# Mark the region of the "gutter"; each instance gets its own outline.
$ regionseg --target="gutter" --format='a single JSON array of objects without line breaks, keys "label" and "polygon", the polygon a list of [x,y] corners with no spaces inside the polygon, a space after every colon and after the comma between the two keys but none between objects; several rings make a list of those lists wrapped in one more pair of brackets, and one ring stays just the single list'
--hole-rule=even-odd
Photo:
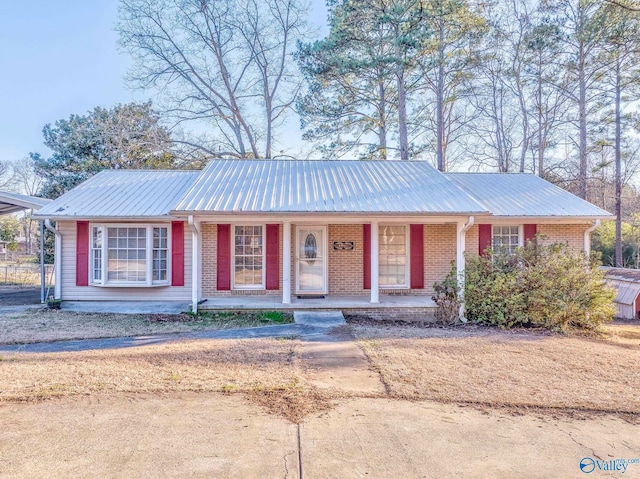
[{"label": "gutter", "polygon": [[58,229],[52,226],[50,219],[45,219],[44,224],[47,230],[53,233],[55,237],[54,258],[54,299],[61,299],[61,286],[62,280],[61,276],[62,252],[62,236]]}]

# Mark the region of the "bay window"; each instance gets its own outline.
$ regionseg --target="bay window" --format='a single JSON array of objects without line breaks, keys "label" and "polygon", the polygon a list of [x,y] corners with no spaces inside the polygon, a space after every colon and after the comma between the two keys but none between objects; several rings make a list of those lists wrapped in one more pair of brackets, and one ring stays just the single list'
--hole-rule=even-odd
[{"label": "bay window", "polygon": [[168,265],[169,238],[168,227],[156,225],[92,225],[90,236],[90,247],[91,283],[95,285],[130,286],[140,286],[165,285],[169,284]]},{"label": "bay window", "polygon": [[403,288],[408,287],[408,238],[406,225],[380,225],[379,230],[379,284],[381,288]]},{"label": "bay window", "polygon": [[234,289],[263,289],[265,284],[264,277],[264,229],[262,225],[236,225],[234,229],[233,285]]}]

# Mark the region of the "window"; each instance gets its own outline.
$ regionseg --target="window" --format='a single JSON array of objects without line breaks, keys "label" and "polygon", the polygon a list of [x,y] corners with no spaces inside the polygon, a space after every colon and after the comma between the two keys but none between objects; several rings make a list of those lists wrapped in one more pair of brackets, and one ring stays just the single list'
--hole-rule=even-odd
[{"label": "window", "polygon": [[168,275],[167,276],[168,240],[168,235],[167,228],[159,227],[153,227],[153,264],[152,273],[154,282],[163,281],[167,281]]},{"label": "window", "polygon": [[263,234],[264,228],[261,226],[234,226],[234,277],[233,284],[235,289],[259,289],[264,288],[264,250],[263,246],[264,242]]},{"label": "window", "polygon": [[168,227],[163,226],[113,225],[93,225],[91,231],[91,278],[93,284],[104,285],[145,285],[168,284]]},{"label": "window", "polygon": [[381,225],[379,229],[379,283],[381,288],[400,288],[407,287],[408,268],[407,267],[407,254],[408,250],[407,243],[407,230],[406,226],[383,226]]},{"label": "window", "polygon": [[497,254],[514,254],[517,248],[521,245],[520,240],[520,230],[519,226],[499,226],[494,225],[492,228],[492,249]]}]

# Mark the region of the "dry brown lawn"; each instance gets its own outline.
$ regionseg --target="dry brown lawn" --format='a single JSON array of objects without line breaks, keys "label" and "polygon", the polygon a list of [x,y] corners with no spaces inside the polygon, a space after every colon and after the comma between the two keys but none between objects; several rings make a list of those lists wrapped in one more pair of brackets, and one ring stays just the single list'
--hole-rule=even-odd
[{"label": "dry brown lawn", "polygon": [[[257,313],[240,313],[236,314],[222,313],[193,317],[185,314],[169,315],[152,314],[144,315],[97,313],[81,313],[68,311],[41,309],[31,309],[21,312],[0,314],[0,344],[44,342],[63,340],[135,336],[142,335],[185,332],[201,330],[261,326],[274,323]],[[289,315],[282,318],[281,322],[291,322]]]},{"label": "dry brown lawn", "polygon": [[[394,326],[353,325],[351,329],[368,358],[372,369],[380,374],[387,392],[359,394],[364,397],[382,397],[421,400],[559,411],[581,411],[588,415],[595,413],[614,413],[640,421],[640,325],[611,326],[606,336],[594,337],[566,336],[528,331],[504,332],[486,328],[470,327],[449,329]],[[301,342],[297,339],[274,339],[184,341],[124,349],[40,354],[0,353],[0,402],[34,401],[63,396],[123,393],[166,393],[183,391],[239,393],[275,413],[297,422],[309,413],[329,408],[334,400],[359,395],[337,389],[315,387],[301,356]]]},{"label": "dry brown lawn", "polygon": [[640,326],[636,325],[607,326],[606,334],[598,337],[566,336],[528,331],[504,332],[493,329],[472,327],[456,329],[354,326],[354,332],[373,366],[380,374],[389,394],[394,397],[504,406],[569,409],[640,414]]}]

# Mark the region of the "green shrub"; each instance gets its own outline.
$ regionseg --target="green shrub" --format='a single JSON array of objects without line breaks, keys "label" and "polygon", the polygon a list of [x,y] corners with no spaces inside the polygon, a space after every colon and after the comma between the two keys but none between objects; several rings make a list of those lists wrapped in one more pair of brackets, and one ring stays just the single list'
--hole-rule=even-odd
[{"label": "green shrub", "polygon": [[594,255],[587,266],[584,253],[572,250],[565,243],[540,246],[530,243],[526,248],[520,248],[513,256],[468,256],[466,269],[465,306],[467,318],[474,322],[508,328],[516,326],[539,327],[556,330],[563,330],[573,327],[577,328],[596,329],[603,321],[610,321],[615,313],[615,290],[604,282],[603,273],[598,269],[599,261]]}]

